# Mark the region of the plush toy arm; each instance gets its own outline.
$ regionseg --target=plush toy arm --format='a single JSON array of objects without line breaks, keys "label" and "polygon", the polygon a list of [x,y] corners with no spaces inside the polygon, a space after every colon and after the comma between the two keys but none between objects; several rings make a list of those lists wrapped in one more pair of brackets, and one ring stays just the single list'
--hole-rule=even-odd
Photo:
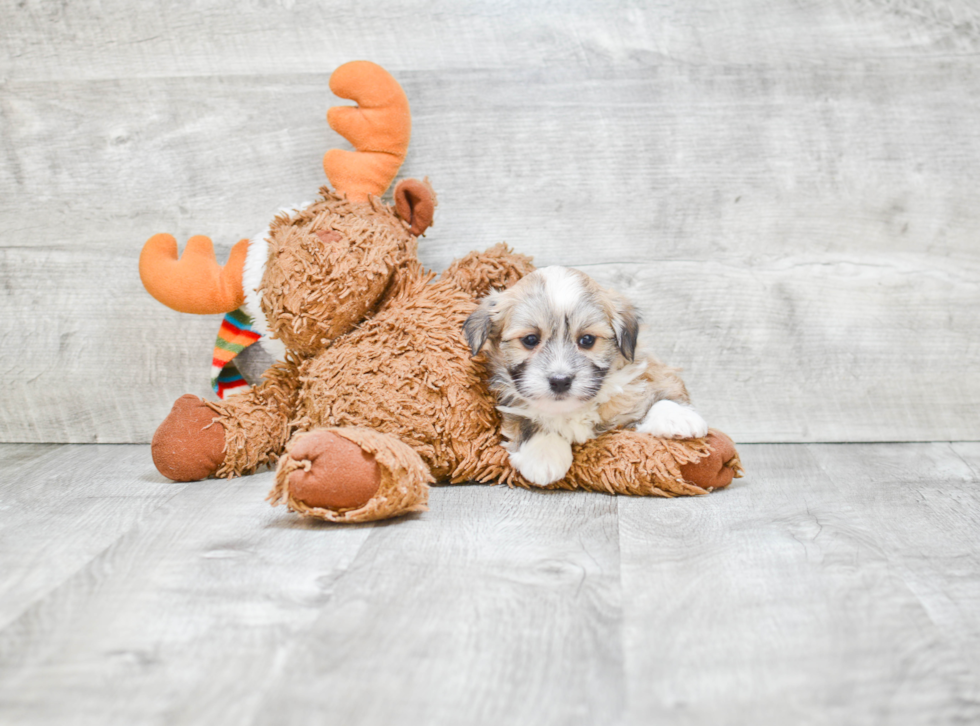
[{"label": "plush toy arm", "polygon": [[218,402],[208,402],[208,406],[218,414],[218,421],[225,431],[225,457],[215,476],[230,477],[253,473],[261,466],[275,464],[284,449],[294,429],[292,423],[297,410],[300,375],[295,360],[288,358],[286,362],[277,362],[265,372],[263,382],[247,391]]},{"label": "plush toy arm", "polygon": [[442,274],[441,279],[449,281],[459,288],[469,293],[476,299],[481,298],[493,290],[507,288],[535,269],[530,257],[516,253],[503,243],[499,243],[483,252],[472,252],[452,263]]},{"label": "plush toy arm", "polygon": [[254,472],[261,465],[275,463],[282,452],[291,433],[291,424],[297,405],[298,370],[295,364],[288,362],[275,364],[265,373],[265,382],[225,401],[210,402],[189,394],[181,397],[154,434],[150,451],[159,472],[176,481],[196,481],[210,476],[231,477]]}]

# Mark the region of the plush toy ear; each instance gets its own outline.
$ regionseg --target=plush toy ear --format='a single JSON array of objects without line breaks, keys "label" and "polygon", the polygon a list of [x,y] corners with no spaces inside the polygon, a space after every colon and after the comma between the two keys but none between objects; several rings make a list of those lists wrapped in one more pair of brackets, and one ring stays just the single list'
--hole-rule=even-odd
[{"label": "plush toy ear", "polygon": [[614,313],[612,317],[612,323],[618,347],[624,357],[630,362],[634,360],[636,345],[639,332],[640,316],[634,305],[624,298],[619,298],[616,302]]},{"label": "plush toy ear", "polygon": [[398,183],[394,192],[394,197],[396,212],[399,217],[410,224],[410,233],[416,236],[422,235],[433,224],[434,210],[437,203],[436,196],[427,178],[422,181],[415,179],[405,179]]}]

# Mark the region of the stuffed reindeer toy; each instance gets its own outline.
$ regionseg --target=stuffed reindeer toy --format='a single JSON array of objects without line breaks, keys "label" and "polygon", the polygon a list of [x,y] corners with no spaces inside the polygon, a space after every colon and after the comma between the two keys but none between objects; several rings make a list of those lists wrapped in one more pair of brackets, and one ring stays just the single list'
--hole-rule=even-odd
[{"label": "stuffed reindeer toy", "polygon": [[[174,310],[197,314],[228,313],[242,308],[258,330],[282,345],[282,358],[268,369],[261,383],[219,402],[183,395],[153,435],[152,459],[162,475],[177,481],[245,475],[278,462],[271,501],[306,515],[336,522],[364,522],[426,509],[429,484],[475,482],[533,486],[514,469],[502,444],[500,417],[487,385],[484,355],[472,356],[462,326],[485,294],[510,286],[534,269],[529,258],[500,245],[456,260],[440,275],[424,270],[417,257],[417,240],[431,224],[437,198],[427,181],[403,180],[395,187],[392,206],[380,200],[397,173],[408,147],[411,123],[407,98],[398,83],[378,65],[361,61],[341,65],[330,78],[331,90],[358,105],[330,109],[329,125],[353,144],[356,151],[329,150],[322,163],[332,187],[322,187],[318,201],[278,215],[263,234],[235,245],[225,266],[217,264],[209,238],[192,236],[179,260],[175,238],[162,233],[147,240],[140,257],[140,274],[147,291]],[[740,472],[732,440],[714,430],[703,439],[667,440],[630,430],[614,430],[574,447],[574,460],[565,477],[547,487],[640,495],[695,495],[725,486]]]}]

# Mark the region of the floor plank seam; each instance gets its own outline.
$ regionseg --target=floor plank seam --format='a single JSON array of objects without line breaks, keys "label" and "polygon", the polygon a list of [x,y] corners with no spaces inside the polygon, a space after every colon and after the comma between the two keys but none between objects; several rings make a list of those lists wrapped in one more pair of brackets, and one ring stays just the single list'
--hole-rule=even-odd
[{"label": "floor plank seam", "polygon": [[979,470],[958,452],[955,446],[956,443],[975,443],[973,442],[950,442],[949,449],[972,473],[975,478],[980,478],[980,470]]}]

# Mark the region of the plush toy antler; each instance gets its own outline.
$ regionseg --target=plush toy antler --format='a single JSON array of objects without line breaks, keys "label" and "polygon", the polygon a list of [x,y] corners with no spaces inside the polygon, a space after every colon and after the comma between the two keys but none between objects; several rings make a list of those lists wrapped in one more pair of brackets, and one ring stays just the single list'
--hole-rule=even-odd
[{"label": "plush toy antler", "polygon": [[411,119],[408,99],[400,86],[390,74],[378,65],[367,61],[356,61],[345,64],[332,75],[330,81],[331,90],[339,97],[354,100],[358,107],[343,106],[330,108],[327,115],[328,122],[333,129],[347,139],[355,148],[354,152],[332,149],[325,153],[323,163],[324,169],[335,190],[352,201],[365,202],[371,195],[380,197],[392,182],[406,155],[411,133]]},{"label": "plush toy antler", "polygon": [[156,234],[146,242],[140,255],[139,268],[140,276],[145,288],[156,299],[174,310],[195,314],[228,313],[241,306],[245,298],[242,283],[242,275],[247,253],[248,240],[241,240],[235,245],[225,266],[220,266],[215,257],[212,241],[207,236],[194,236],[189,240],[182,256],[178,259],[176,239],[168,234]]}]

